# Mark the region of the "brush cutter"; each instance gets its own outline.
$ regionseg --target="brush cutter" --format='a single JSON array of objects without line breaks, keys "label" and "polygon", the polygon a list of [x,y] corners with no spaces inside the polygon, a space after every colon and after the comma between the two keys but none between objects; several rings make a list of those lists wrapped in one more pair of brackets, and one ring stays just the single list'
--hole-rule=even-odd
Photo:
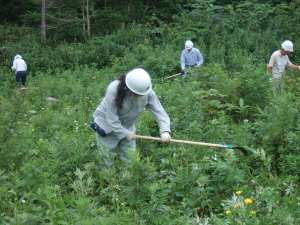
[{"label": "brush cutter", "polygon": [[[212,147],[224,148],[231,149],[237,149],[241,151],[244,155],[248,155],[247,150],[241,147],[235,147],[230,145],[216,144],[209,143],[197,142],[181,140],[172,139],[169,141],[173,142],[186,144],[197,145]],[[145,139],[161,141],[161,138],[147,136],[135,135],[135,138]]]}]

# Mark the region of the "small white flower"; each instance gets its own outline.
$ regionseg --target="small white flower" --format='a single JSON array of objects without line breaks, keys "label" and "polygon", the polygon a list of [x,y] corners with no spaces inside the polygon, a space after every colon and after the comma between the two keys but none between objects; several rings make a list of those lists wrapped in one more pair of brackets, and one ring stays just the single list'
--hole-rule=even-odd
[{"label": "small white flower", "polygon": [[244,122],[248,123],[250,121],[248,119],[244,119]]},{"label": "small white flower", "polygon": [[21,202],[24,204],[26,201],[23,199]]},{"label": "small white flower", "polygon": [[217,161],[217,155],[216,154],[211,158],[216,161]]}]

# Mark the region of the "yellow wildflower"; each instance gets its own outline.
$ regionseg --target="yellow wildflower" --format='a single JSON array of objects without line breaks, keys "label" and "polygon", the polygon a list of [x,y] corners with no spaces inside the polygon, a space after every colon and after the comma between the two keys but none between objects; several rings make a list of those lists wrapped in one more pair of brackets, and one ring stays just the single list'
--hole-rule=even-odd
[{"label": "yellow wildflower", "polygon": [[235,208],[238,208],[240,205],[238,202],[235,206]]},{"label": "yellow wildflower", "polygon": [[254,201],[249,198],[248,198],[243,201],[247,204],[252,204],[253,202]]},{"label": "yellow wildflower", "polygon": [[256,214],[256,211],[251,211],[251,214],[254,215]]},{"label": "yellow wildflower", "polygon": [[227,210],[226,213],[228,215],[232,212],[229,210]]},{"label": "yellow wildflower", "polygon": [[238,195],[242,194],[242,191],[236,191],[237,196]]},{"label": "yellow wildflower", "polygon": [[123,202],[119,205],[124,206],[125,206],[125,204]]}]

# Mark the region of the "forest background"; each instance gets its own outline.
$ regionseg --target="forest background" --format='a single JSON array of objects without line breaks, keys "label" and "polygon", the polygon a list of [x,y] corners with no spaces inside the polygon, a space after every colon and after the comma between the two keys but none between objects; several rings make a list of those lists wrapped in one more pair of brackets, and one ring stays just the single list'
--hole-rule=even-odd
[{"label": "forest background", "polygon": [[[300,63],[300,41],[297,27],[300,23],[300,1],[266,0],[237,1],[191,0],[122,0],[118,1],[102,0],[13,0],[1,2],[0,14],[1,134],[0,165],[0,224],[275,224],[300,224],[299,165],[300,158],[299,71],[287,69],[284,88],[275,95],[272,90],[266,66],[272,53],[287,39],[294,42],[294,52],[288,56],[295,65]],[[107,85],[121,74],[137,66],[147,68],[152,78],[153,88],[171,119],[172,138],[176,139],[243,146],[248,152],[247,156],[235,149],[222,149],[173,143],[165,145],[155,141],[137,140],[137,152],[131,155],[131,163],[127,166],[116,156],[113,170],[106,173],[101,172],[100,163],[101,157],[97,150],[94,131],[89,127],[93,112],[104,96]],[[199,76],[181,87],[179,77],[163,79],[181,71],[179,58],[186,39],[192,39],[204,58],[204,64],[199,69]],[[16,87],[14,72],[10,69],[15,53],[20,53],[28,64],[27,90],[23,91]],[[158,137],[158,126],[147,109],[140,116],[136,124],[137,134]],[[46,97],[55,97],[57,101],[50,103],[46,101]]]}]

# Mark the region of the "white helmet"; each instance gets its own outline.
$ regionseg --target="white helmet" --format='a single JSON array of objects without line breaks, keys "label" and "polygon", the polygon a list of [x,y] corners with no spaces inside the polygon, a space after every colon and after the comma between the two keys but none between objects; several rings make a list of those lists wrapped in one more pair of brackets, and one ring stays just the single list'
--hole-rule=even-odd
[{"label": "white helmet", "polygon": [[22,59],[22,56],[20,54],[16,54],[14,57],[14,60],[19,58]]},{"label": "white helmet", "polygon": [[286,51],[293,52],[293,43],[291,41],[287,40],[283,42],[282,45],[282,49]]},{"label": "white helmet", "polygon": [[193,42],[189,40],[185,42],[185,48],[187,49],[191,49],[193,46]]},{"label": "white helmet", "polygon": [[152,89],[151,79],[149,75],[144,69],[140,68],[136,68],[127,73],[125,80],[125,82],[128,88],[133,92],[139,95],[145,95],[149,93]]}]

